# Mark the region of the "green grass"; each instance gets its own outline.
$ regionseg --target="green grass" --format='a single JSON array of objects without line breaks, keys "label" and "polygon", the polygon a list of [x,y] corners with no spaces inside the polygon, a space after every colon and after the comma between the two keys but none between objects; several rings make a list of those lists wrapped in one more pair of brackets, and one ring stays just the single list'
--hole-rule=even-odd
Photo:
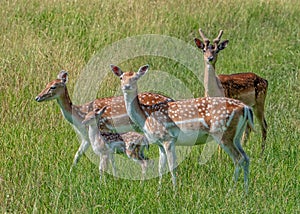
[{"label": "green grass", "polygon": [[[232,0],[218,1],[173,1],[169,3],[156,1],[144,0],[137,2],[121,0],[117,1],[41,1],[1,1],[0,27],[0,98],[1,102],[0,115],[0,200],[1,212],[26,213],[40,212],[63,213],[103,212],[108,213],[161,213],[165,212],[180,213],[295,213],[300,212],[300,167],[299,163],[300,117],[299,110],[300,106],[299,67],[300,37],[299,24],[300,5],[298,0],[250,1]],[[69,124],[63,120],[56,102],[38,103],[33,99],[45,86],[48,81],[54,79],[61,68],[70,71],[69,91],[72,92],[77,79],[91,58],[105,47],[127,37],[145,34],[167,35],[180,39],[193,46],[193,37],[199,37],[198,32],[200,26],[211,39],[220,29],[224,30],[223,38],[230,40],[229,46],[218,56],[217,73],[230,73],[246,71],[252,71],[268,79],[269,83],[266,112],[269,129],[266,151],[263,158],[259,158],[260,148],[260,130],[257,124],[258,133],[252,135],[245,149],[251,158],[250,173],[250,191],[248,197],[244,197],[242,175],[239,180],[236,191],[226,198],[234,168],[232,162],[223,151],[220,157],[215,153],[206,165],[198,165],[199,154],[203,147],[195,147],[191,153],[178,168],[178,188],[174,197],[170,176],[166,174],[163,180],[163,189],[160,196],[156,196],[158,177],[144,182],[121,179],[116,180],[110,175],[106,175],[106,182],[98,182],[98,167],[85,156],[81,159],[74,172],[68,172],[79,144],[75,133]],[[153,70],[164,70],[182,80],[196,97],[203,94],[203,88],[189,70],[169,59],[148,56],[129,60],[120,64],[123,69],[137,69],[140,65],[149,63]],[[119,82],[111,75],[104,86],[98,93],[99,97],[111,96],[118,90]]]}]

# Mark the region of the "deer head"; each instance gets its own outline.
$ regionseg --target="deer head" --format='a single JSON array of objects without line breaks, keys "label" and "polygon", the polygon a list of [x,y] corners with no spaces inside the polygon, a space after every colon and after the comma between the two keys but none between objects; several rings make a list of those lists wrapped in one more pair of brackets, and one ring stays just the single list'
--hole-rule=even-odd
[{"label": "deer head", "polygon": [[68,80],[68,72],[63,70],[59,72],[59,73],[56,80],[54,80],[48,83],[45,89],[37,96],[36,96],[35,100],[38,102],[46,101],[56,99],[64,93],[65,93],[66,88],[66,84]]},{"label": "deer head", "polygon": [[137,89],[137,80],[146,73],[149,69],[149,65],[145,65],[140,67],[138,71],[139,72],[131,72],[123,73],[121,69],[117,66],[113,65],[111,65],[111,69],[113,73],[121,79],[121,82],[122,90],[131,91],[136,91]]},{"label": "deer head", "polygon": [[100,108],[95,109],[87,114],[85,117],[85,118],[82,122],[82,124],[88,125],[92,123],[96,123],[97,125],[97,123],[105,111],[107,107],[107,106],[102,107],[104,108],[98,109]]},{"label": "deer head", "polygon": [[220,43],[220,40],[222,36],[223,32],[223,30],[220,30],[219,35],[213,40],[213,44],[211,46],[210,41],[206,36],[205,36],[202,30],[203,29],[199,29],[200,36],[202,37],[203,41],[199,40],[201,39],[195,38],[194,40],[198,48],[202,50],[204,55],[204,61],[213,65],[214,67],[217,60],[217,57],[219,52],[227,47],[229,40],[225,40]]}]

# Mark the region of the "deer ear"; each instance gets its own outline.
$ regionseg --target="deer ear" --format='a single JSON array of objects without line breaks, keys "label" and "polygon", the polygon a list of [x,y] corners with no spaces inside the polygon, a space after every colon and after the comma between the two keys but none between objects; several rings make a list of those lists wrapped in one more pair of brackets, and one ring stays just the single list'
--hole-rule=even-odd
[{"label": "deer ear", "polygon": [[141,66],[138,71],[138,73],[137,71],[138,76],[143,76],[149,69],[149,65],[143,65],[145,66]]},{"label": "deer ear", "polygon": [[223,41],[218,45],[218,49],[219,51],[225,49],[227,46],[229,42],[229,40],[225,40]]},{"label": "deer ear", "polygon": [[110,66],[112,71],[116,76],[120,77],[123,73],[121,69],[117,66],[111,64]]},{"label": "deer ear", "polygon": [[204,49],[204,45],[202,41],[200,39],[196,38],[194,40],[196,45],[197,45],[198,48],[203,50]]},{"label": "deer ear", "polygon": [[68,72],[64,70],[61,70],[58,75],[57,78],[61,80],[65,83],[67,83],[68,79]]},{"label": "deer ear", "polygon": [[100,109],[98,108],[94,110],[96,114],[97,115],[101,116],[105,111],[107,108],[107,106],[104,106],[104,107]]}]

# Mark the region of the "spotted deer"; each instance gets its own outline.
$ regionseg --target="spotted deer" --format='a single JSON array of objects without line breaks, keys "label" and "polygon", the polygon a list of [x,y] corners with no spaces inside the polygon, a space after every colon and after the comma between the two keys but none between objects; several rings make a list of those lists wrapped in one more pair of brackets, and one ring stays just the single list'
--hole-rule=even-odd
[{"label": "spotted deer", "polygon": [[[224,30],[220,30],[220,31],[217,37],[213,40],[213,44],[210,44],[210,40],[206,37],[201,29],[199,29],[200,36],[202,37],[203,41],[195,37],[195,42],[198,48],[202,50],[204,58],[205,65],[204,78],[205,96],[219,97],[223,96],[231,98],[240,100],[247,105],[252,107],[255,115],[261,127],[262,133],[262,137],[261,154],[264,152],[267,135],[267,124],[264,113],[265,111],[265,101],[267,93],[268,84],[267,80],[251,72],[243,73],[239,73],[227,75],[222,74],[218,76],[215,72],[215,65],[217,61],[218,53],[227,47],[229,40],[220,41]],[[246,129],[245,141],[247,141],[248,135],[251,129],[248,126]]]},{"label": "spotted deer", "polygon": [[[82,123],[87,113],[93,110],[93,109],[107,107],[101,118],[99,125],[103,132],[126,132],[134,130],[133,122],[129,118],[127,114],[124,101],[123,96],[100,98],[82,105],[74,105],[71,100],[67,89],[68,73],[67,71],[62,70],[55,80],[49,82],[43,90],[36,96],[35,100],[38,102],[53,100],[57,100],[57,102],[65,119],[73,126],[77,133],[79,133],[81,139],[81,143],[75,155],[70,172],[84,153],[90,147],[90,142],[87,129]],[[146,105],[151,104],[151,105],[158,102],[167,102],[172,101],[172,99],[159,94],[149,93],[141,93],[139,96],[140,102]]]},{"label": "spotted deer", "polygon": [[107,107],[106,106],[101,109],[95,109],[87,114],[81,124],[88,125],[88,131],[89,137],[94,153],[100,157],[99,170],[101,179],[103,173],[107,167],[107,163],[110,162],[112,166],[113,171],[113,175],[116,176],[116,172],[114,160],[114,153],[124,153],[130,158],[136,161],[140,164],[142,171],[142,175],[144,179],[147,167],[147,159],[144,155],[144,148],[147,147],[148,149],[148,142],[145,136],[136,132],[129,132],[120,134],[116,133],[105,133],[99,130],[99,122],[104,112]]},{"label": "spotted deer", "polygon": [[120,78],[122,91],[123,91],[126,109],[131,120],[137,124],[144,133],[150,143],[158,144],[160,153],[159,158],[159,188],[161,185],[162,176],[167,160],[172,179],[174,189],[176,185],[176,178],[175,174],[176,162],[175,146],[192,146],[206,143],[209,137],[213,138],[225,151],[232,159],[235,165],[234,180],[234,187],[238,179],[239,170],[242,165],[244,172],[244,182],[246,193],[248,188],[249,159],[242,147],[240,143],[241,137],[247,124],[253,127],[253,117],[251,108],[239,101],[230,98],[222,97],[211,97],[197,98],[170,102],[158,103],[153,105],[147,106],[141,103],[137,97],[138,93],[137,82],[149,69],[148,65],[143,66],[136,72],[124,72],[117,66],[111,64],[111,69],[114,74]]}]

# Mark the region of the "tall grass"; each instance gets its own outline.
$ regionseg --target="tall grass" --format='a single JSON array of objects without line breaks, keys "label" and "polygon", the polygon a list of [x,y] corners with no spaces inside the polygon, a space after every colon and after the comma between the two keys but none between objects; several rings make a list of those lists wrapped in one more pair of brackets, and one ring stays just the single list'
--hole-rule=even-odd
[{"label": "tall grass", "polygon": [[[89,212],[126,213],[182,212],[197,213],[201,212],[248,213],[293,213],[300,212],[299,161],[300,101],[299,74],[300,36],[299,25],[300,4],[297,0],[281,1],[243,1],[239,0],[211,1],[183,1],[162,2],[154,0],[131,1],[35,1],[20,0],[16,1],[0,1],[0,40],[1,44],[0,59],[0,98],[1,102],[0,115],[0,196],[1,212],[37,212],[76,213]],[[162,192],[159,196],[155,196],[158,179],[153,179],[143,182],[121,179],[116,180],[110,175],[106,175],[106,182],[100,182],[98,178],[98,167],[83,156],[74,172],[70,174],[69,169],[79,144],[73,129],[63,119],[55,102],[37,103],[33,99],[43,88],[48,81],[54,79],[59,70],[64,69],[70,71],[69,91],[72,92],[76,79],[92,57],[103,48],[121,39],[132,36],[146,34],[167,35],[178,38],[192,45],[194,37],[199,37],[198,32],[200,26],[210,38],[214,37],[221,28],[225,31],[223,37],[230,40],[229,46],[220,54],[217,65],[217,73],[227,73],[252,71],[268,79],[269,83],[266,111],[269,129],[266,151],[263,157],[259,159],[260,147],[260,130],[251,136],[250,142],[244,148],[251,158],[250,173],[250,194],[245,198],[243,194],[242,179],[238,180],[238,189],[226,198],[226,193],[232,183],[233,164],[227,156],[214,154],[206,165],[198,165],[199,152],[204,147],[195,147],[191,153],[178,168],[178,189],[174,196],[169,174],[164,176]],[[121,66],[125,69],[136,69],[142,64],[150,63],[152,69],[168,71],[187,84],[196,97],[203,94],[203,88],[186,68],[168,59],[149,57],[143,57],[124,62]],[[99,90],[99,97],[111,96],[118,87],[118,82],[111,76],[106,88]]]}]

